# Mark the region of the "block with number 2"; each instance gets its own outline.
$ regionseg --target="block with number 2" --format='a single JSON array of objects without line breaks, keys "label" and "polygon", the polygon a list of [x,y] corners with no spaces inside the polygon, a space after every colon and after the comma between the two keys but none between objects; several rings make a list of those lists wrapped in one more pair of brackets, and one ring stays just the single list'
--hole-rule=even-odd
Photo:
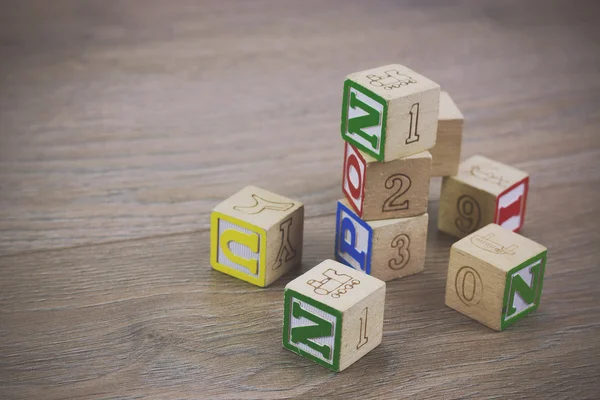
[{"label": "block with number 2", "polygon": [[427,150],[435,146],[439,111],[440,85],[401,65],[393,64],[351,74],[345,80],[343,93],[341,130],[342,138],[378,161],[389,161]]},{"label": "block with number 2", "polygon": [[340,262],[365,273],[386,281],[414,274],[424,270],[428,217],[427,213],[414,217],[372,221],[364,221],[350,208],[347,200],[340,200],[337,205],[336,224],[335,258]]},{"label": "block with number 2", "polygon": [[283,346],[289,350],[334,371],[342,371],[358,360],[381,343],[382,338],[384,305],[386,287],[385,282],[362,273],[332,260],[326,260],[292,281],[286,286],[284,294],[284,311]]}]

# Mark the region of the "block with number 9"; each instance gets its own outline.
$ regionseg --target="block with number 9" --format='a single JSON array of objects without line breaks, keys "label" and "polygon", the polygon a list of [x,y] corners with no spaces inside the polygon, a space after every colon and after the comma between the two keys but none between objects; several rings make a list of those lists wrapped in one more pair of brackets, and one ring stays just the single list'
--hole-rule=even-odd
[{"label": "block with number 9", "polygon": [[289,270],[300,265],[302,256],[304,207],[302,203],[253,186],[247,186],[215,207],[211,215],[211,264],[214,269],[261,287],[267,286]]},{"label": "block with number 9", "polygon": [[443,178],[440,200],[438,222],[439,230],[457,237],[463,237],[490,223],[495,223],[506,229],[516,232],[520,230],[524,222],[529,182],[529,178],[527,173],[512,167],[476,154],[459,165],[459,172],[457,176]]},{"label": "block with number 9", "polygon": [[354,73],[349,75],[344,83],[341,128],[342,138],[379,161],[389,161],[427,150],[434,147],[436,140],[440,94],[440,85],[401,65],[393,64]]},{"label": "block with number 9", "polygon": [[490,224],[485,227],[456,242],[451,248],[445,297],[446,305],[478,321],[495,330],[501,331],[538,308],[541,298],[547,251],[545,247],[529,239],[494,224]]},{"label": "block with number 9", "polygon": [[365,221],[359,218],[353,211],[346,200],[340,200],[337,207],[336,222],[335,259],[344,264],[385,281],[399,278],[421,272],[424,268],[428,219],[427,213],[414,217],[372,221]]}]

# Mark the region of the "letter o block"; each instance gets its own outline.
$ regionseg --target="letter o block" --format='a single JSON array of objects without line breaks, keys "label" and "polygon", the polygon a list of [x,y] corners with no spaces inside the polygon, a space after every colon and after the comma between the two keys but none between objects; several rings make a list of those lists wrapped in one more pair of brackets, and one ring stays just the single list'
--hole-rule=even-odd
[{"label": "letter o block", "polygon": [[485,227],[458,241],[451,248],[445,299],[446,305],[464,314],[497,331],[503,330],[514,323],[537,309],[540,302],[547,255],[546,248],[531,240],[494,224],[490,224]]},{"label": "letter o block", "polygon": [[428,220],[428,213],[414,217],[372,221],[365,221],[359,218],[353,211],[346,200],[340,200],[337,207],[336,222],[335,259],[348,266],[382,280],[387,281],[418,273],[424,270]]},{"label": "letter o block", "polygon": [[385,292],[385,282],[359,272],[332,260],[325,260],[304,274],[293,280],[286,286],[284,294],[284,311],[283,346],[289,350],[334,371],[343,371],[382,342],[382,334]]},{"label": "letter o block", "polygon": [[365,220],[374,220],[402,218],[421,215],[427,212],[432,155],[426,151],[403,158],[388,162],[377,162],[371,157],[346,142],[342,189],[348,201],[359,217]]},{"label": "letter o block", "polygon": [[438,229],[451,235],[461,238],[490,223],[495,223],[506,229],[516,232],[520,230],[524,222],[529,182],[528,174],[515,168],[487,158],[482,156],[476,155],[460,164],[458,176],[444,177],[440,198],[438,220]]},{"label": "letter o block", "polygon": [[261,287],[267,286],[291,269],[300,265],[302,256],[304,207],[301,203],[253,186],[248,186],[215,207],[211,215],[211,249],[210,262],[214,269]]},{"label": "letter o block", "polygon": [[341,129],[342,138],[379,161],[389,161],[427,150],[435,146],[437,132],[440,94],[440,85],[401,65],[392,64],[348,75],[344,84]]}]

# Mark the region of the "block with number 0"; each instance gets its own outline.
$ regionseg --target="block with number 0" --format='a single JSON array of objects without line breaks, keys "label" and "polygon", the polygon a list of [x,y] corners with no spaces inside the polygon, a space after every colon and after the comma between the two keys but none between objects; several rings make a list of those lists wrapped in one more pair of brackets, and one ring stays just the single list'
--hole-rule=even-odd
[{"label": "block with number 0", "polygon": [[337,205],[336,224],[335,259],[344,264],[385,281],[403,277],[423,271],[424,267],[428,221],[428,213],[413,217],[373,221],[364,221],[349,207],[349,203],[345,200],[340,200]]},{"label": "block with number 0", "polygon": [[528,314],[536,310],[540,303],[547,253],[545,247],[529,239],[494,224],[490,224],[485,227],[456,242],[451,248],[445,297],[446,305],[470,317],[495,330],[503,330]]},{"label": "block with number 0", "polygon": [[253,186],[247,186],[215,207],[211,215],[211,249],[210,262],[214,269],[258,286],[265,287],[293,268],[300,265],[302,256],[304,206],[299,202]]},{"label": "block with number 0", "polygon": [[284,311],[283,346],[289,350],[334,371],[342,371],[380,344],[382,339],[384,304],[386,287],[385,282],[362,273],[332,260],[325,260],[304,274],[293,280],[286,286],[284,294]]},{"label": "block with number 0", "polygon": [[427,150],[434,147],[436,140],[440,94],[440,85],[401,65],[391,64],[347,75],[343,92],[341,130],[342,138],[378,161],[389,161]]},{"label": "block with number 0", "polygon": [[375,220],[400,218],[420,215],[426,212],[428,204],[431,163],[432,158],[430,153],[426,151],[403,158],[387,162],[379,162],[346,142],[344,160],[342,189],[350,205],[363,220]]},{"label": "block with number 0", "polygon": [[529,177],[526,172],[479,155],[475,155],[460,164],[458,175],[443,178],[439,207],[438,226],[439,230],[457,237],[463,237],[490,223],[495,223],[506,229],[516,232],[520,230],[524,223],[529,182]]}]

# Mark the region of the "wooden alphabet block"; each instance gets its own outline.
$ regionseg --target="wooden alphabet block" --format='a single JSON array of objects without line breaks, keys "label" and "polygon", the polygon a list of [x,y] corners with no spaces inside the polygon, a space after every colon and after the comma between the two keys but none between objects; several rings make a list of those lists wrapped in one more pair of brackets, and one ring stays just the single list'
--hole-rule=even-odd
[{"label": "wooden alphabet block", "polygon": [[431,155],[427,151],[406,157],[387,162],[378,162],[345,141],[345,151],[342,189],[351,206],[363,220],[374,220],[400,218],[420,215],[426,212],[428,204],[431,163]]},{"label": "wooden alphabet block", "polygon": [[547,254],[546,248],[527,238],[494,224],[490,224],[457,242],[451,248],[445,299],[446,305],[470,317],[499,332],[538,308],[540,302]]},{"label": "wooden alphabet block", "polygon": [[479,155],[475,155],[459,165],[459,175],[443,178],[440,199],[438,221],[438,229],[446,233],[459,237],[463,237],[490,223],[496,223],[507,229],[517,232],[522,228],[524,222],[529,181],[528,173]]},{"label": "wooden alphabet block", "polygon": [[424,268],[428,221],[428,213],[414,217],[373,221],[365,221],[361,219],[352,210],[346,200],[340,200],[337,207],[336,220],[336,231],[335,256],[336,260],[360,271],[386,281],[421,272]]},{"label": "wooden alphabet block", "polygon": [[382,339],[384,305],[386,284],[381,280],[368,276],[332,260],[325,260],[304,274],[290,282],[285,288],[284,299],[283,347],[334,371],[342,371],[380,344]]},{"label": "wooden alphabet block", "polygon": [[303,239],[304,206],[299,202],[253,186],[247,186],[215,207],[211,215],[211,264],[214,269],[261,287],[267,286],[284,274],[301,263]]},{"label": "wooden alphabet block", "polygon": [[389,161],[427,150],[435,146],[439,111],[440,86],[434,82],[401,65],[392,64],[348,75],[344,84],[341,129],[342,138],[379,161]]},{"label": "wooden alphabet block", "polygon": [[441,92],[440,98],[438,128],[436,145],[430,151],[432,158],[432,176],[452,176],[457,174],[460,161],[464,117],[456,105],[447,92]]}]

